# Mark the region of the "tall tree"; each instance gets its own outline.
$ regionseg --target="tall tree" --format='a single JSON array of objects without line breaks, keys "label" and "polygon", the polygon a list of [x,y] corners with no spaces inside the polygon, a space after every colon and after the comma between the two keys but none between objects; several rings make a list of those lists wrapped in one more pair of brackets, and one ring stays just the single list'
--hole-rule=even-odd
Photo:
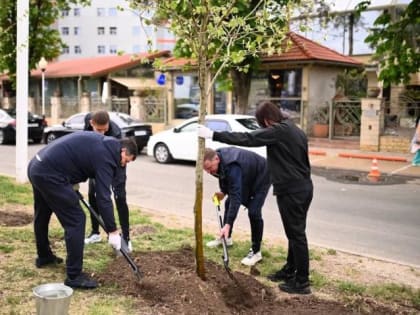
[{"label": "tall tree", "polygon": [[[61,14],[62,10],[67,10],[71,4],[77,4],[84,5],[89,4],[89,0],[58,0],[54,1],[38,0],[30,0],[29,19],[30,24],[29,29],[29,69],[35,69],[37,64],[41,57],[45,57],[48,61],[59,56],[64,45],[60,37],[59,31],[52,26]],[[7,72],[13,81],[15,80],[16,66],[16,31],[17,23],[16,19],[17,1],[4,0],[0,0],[0,34],[1,38],[0,45],[0,72]]]},{"label": "tall tree", "polygon": [[[254,62],[262,55],[269,55],[282,52],[288,28],[288,18],[295,5],[303,3],[307,1],[277,0],[234,0],[230,1],[220,0],[131,0],[133,8],[143,11],[150,10],[156,14],[152,21],[156,23],[169,21],[171,30],[177,38],[177,53],[190,57],[197,61],[198,77],[200,92],[200,107],[199,122],[204,123],[207,105],[207,98],[217,79],[232,70],[242,75],[246,80],[250,80],[249,74]],[[194,211],[195,221],[196,251],[197,273],[201,278],[205,279],[202,236],[203,166],[204,140],[199,138],[199,144],[196,168],[196,185]]]},{"label": "tall tree", "polygon": [[[416,73],[420,71],[420,53],[419,49],[420,45],[420,0],[413,0],[404,8],[390,8],[386,10],[375,20],[374,25],[369,36],[365,40],[375,51],[373,57],[380,63],[380,73],[378,78],[384,82],[384,86],[388,86],[392,83],[396,84],[409,82],[411,74]],[[363,1],[357,9],[364,10],[369,5],[371,1]]]}]

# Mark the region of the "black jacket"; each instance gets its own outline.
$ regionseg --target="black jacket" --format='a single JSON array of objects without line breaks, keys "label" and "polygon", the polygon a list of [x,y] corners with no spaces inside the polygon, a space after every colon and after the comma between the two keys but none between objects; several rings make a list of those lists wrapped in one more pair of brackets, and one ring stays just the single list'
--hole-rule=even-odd
[{"label": "black jacket", "polygon": [[227,209],[226,223],[232,225],[237,215],[241,204],[247,207],[252,197],[259,192],[267,192],[271,183],[265,158],[253,152],[247,150],[234,147],[217,149],[216,151],[220,159],[218,171],[219,184],[221,191],[229,196],[229,209]]},{"label": "black jacket", "polygon": [[40,163],[51,176],[51,171],[63,177],[64,181],[73,185],[85,181],[89,178],[95,178],[95,188],[97,204],[105,224],[108,231],[112,231],[116,230],[115,220],[113,213],[113,204],[111,198],[110,188],[112,183],[122,181],[118,177],[124,173],[120,164],[121,156],[121,146],[120,141],[112,137],[107,137],[97,133],[84,131],[71,134],[65,137],[61,137],[38,152],[37,156],[43,162]]},{"label": "black jacket", "polygon": [[308,154],[308,142],[305,133],[295,125],[292,121],[287,119],[270,127],[257,130],[249,133],[233,132],[214,132],[213,136],[213,140],[236,145],[252,147],[262,146],[266,146],[267,152],[267,161],[273,186],[273,190],[275,195],[286,193],[293,193],[312,189],[311,171]]}]

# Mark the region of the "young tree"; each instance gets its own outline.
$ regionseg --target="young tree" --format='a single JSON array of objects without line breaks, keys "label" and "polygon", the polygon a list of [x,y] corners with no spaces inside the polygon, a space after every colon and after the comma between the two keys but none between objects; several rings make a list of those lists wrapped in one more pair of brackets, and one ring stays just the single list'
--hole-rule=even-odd
[{"label": "young tree", "polygon": [[[39,60],[44,57],[48,60],[54,59],[55,57],[59,56],[64,45],[60,38],[59,30],[52,28],[52,26],[60,15],[62,10],[69,9],[69,4],[78,4],[85,5],[89,3],[89,0],[58,0],[54,1],[30,0],[29,19],[30,23],[29,30],[29,69],[35,69]],[[0,73],[7,72],[12,80],[15,81],[16,65],[16,25],[17,27],[16,19],[17,1],[4,0],[0,0],[0,34],[1,38],[0,45]]]},{"label": "young tree", "polygon": [[[374,27],[371,31],[371,33],[365,40],[375,51],[373,57],[380,63],[380,73],[378,78],[383,81],[385,86],[389,86],[392,82],[396,84],[409,82],[410,78],[410,74],[416,73],[420,71],[420,53],[419,49],[420,45],[420,1],[412,0],[406,8],[390,8],[384,11],[374,22]],[[371,1],[363,1],[358,9],[363,11],[369,5]]]},{"label": "young tree", "polygon": [[[197,61],[198,79],[200,91],[200,105],[199,122],[204,123],[207,105],[207,98],[217,79],[231,70],[246,74],[251,70],[254,61],[264,54],[269,55],[282,52],[288,28],[288,17],[296,5],[306,1],[276,0],[233,0],[228,2],[223,0],[131,0],[132,7],[141,11],[148,10],[155,12],[154,23],[170,21],[170,28],[177,38],[177,53],[181,52],[183,56],[188,56]],[[205,279],[202,236],[203,166],[203,156],[205,143],[203,139],[199,139],[199,147],[196,168],[196,185],[194,211],[195,219],[196,252],[197,272],[201,278]]]}]

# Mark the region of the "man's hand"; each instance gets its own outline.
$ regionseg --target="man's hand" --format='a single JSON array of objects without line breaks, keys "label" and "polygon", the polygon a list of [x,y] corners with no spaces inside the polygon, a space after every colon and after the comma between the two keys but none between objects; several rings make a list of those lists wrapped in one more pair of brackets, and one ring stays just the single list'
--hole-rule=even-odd
[{"label": "man's hand", "polygon": [[226,240],[229,236],[230,228],[231,228],[229,224],[225,224],[223,228],[220,231],[220,238],[226,237],[225,238]]},{"label": "man's hand", "polygon": [[211,139],[213,138],[213,134],[214,132],[210,129],[203,125],[201,125],[199,124],[197,129],[198,137],[200,137],[206,139]]},{"label": "man's hand", "polygon": [[117,229],[115,232],[109,233],[108,238],[108,243],[117,251],[121,249],[121,237]]},{"label": "man's hand", "polygon": [[222,192],[215,192],[214,195],[219,201],[223,200],[223,199],[225,196],[226,195]]}]

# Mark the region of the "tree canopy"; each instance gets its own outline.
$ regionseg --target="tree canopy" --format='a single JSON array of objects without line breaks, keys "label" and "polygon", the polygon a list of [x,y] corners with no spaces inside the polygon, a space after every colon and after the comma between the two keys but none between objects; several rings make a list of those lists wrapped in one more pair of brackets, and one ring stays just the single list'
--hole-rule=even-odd
[{"label": "tree canopy", "polygon": [[[385,86],[392,84],[408,83],[410,79],[410,75],[420,71],[420,53],[419,49],[420,45],[420,0],[412,0],[404,10],[400,8],[384,10],[382,14],[375,20],[373,29],[370,34],[365,40],[375,51],[373,57],[380,63],[380,70],[379,79],[383,81]],[[364,1],[362,11],[371,1]]]},{"label": "tree canopy", "polygon": [[[60,37],[59,30],[52,27],[60,15],[62,11],[68,9],[71,4],[78,4],[85,5],[89,3],[89,0],[60,0],[52,1],[30,0],[29,13],[29,69],[35,69],[39,60],[44,56],[48,61],[59,56],[64,45]],[[0,33],[1,37],[0,46],[0,72],[7,72],[13,81],[15,80],[16,66],[16,46],[17,40],[16,33],[17,23],[16,19],[17,11],[17,1],[4,0],[0,0]]]}]

